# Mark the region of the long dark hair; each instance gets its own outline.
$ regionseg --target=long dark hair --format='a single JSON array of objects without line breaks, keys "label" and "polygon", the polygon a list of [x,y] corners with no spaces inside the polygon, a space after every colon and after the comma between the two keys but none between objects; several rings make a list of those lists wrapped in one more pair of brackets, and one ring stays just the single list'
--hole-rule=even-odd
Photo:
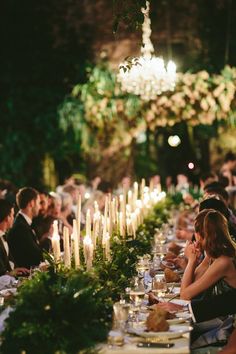
[{"label": "long dark hair", "polygon": [[232,240],[229,233],[227,219],[219,212],[215,210],[211,209],[205,209],[199,213],[195,220],[195,229],[205,241],[204,247],[210,257],[217,258],[222,255],[232,257],[236,257],[236,244]]}]

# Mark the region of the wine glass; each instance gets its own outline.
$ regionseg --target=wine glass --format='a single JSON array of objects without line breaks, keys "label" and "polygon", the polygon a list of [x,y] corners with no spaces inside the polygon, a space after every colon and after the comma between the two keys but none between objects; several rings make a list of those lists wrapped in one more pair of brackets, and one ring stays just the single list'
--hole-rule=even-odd
[{"label": "wine glass", "polygon": [[163,232],[159,229],[155,229],[156,231],[155,235],[154,236],[154,240],[155,244],[164,244],[166,242],[166,238]]},{"label": "wine glass", "polygon": [[162,260],[164,256],[167,252],[166,245],[160,244],[159,245],[155,245],[155,247],[153,251],[154,253],[155,254],[160,257],[160,261]]},{"label": "wine glass", "polygon": [[167,285],[164,274],[158,274],[154,276],[152,286],[152,292],[158,296],[156,297],[160,297],[160,298],[164,297],[164,296],[167,291],[168,290]]},{"label": "wine glass", "polygon": [[149,263],[149,259],[142,257],[140,257],[138,263],[137,262],[136,268],[138,275],[139,278],[143,278],[145,274],[146,271],[149,270],[150,265]]},{"label": "wine glass", "polygon": [[134,280],[134,286],[133,288],[129,288],[129,292],[128,292],[131,303],[130,310],[130,318],[132,322],[134,322],[132,321],[138,322],[139,313],[141,305],[145,296],[145,291],[143,282],[137,277],[135,277]]}]

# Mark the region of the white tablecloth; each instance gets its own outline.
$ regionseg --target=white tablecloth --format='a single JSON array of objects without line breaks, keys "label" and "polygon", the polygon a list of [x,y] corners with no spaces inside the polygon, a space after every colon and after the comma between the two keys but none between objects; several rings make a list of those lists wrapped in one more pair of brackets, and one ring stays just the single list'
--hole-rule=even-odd
[{"label": "white tablecloth", "polygon": [[130,338],[128,337],[124,340],[127,342],[132,340],[134,342],[127,343],[120,347],[116,346],[110,346],[106,344],[101,346],[101,350],[100,353],[103,354],[117,354],[121,353],[130,354],[168,354],[166,353],[173,354],[189,354],[190,352],[190,339],[189,334],[183,335],[185,336],[177,339],[169,340],[168,341],[168,342],[172,342],[176,345],[170,348],[138,348],[136,345],[138,341],[137,338]]}]

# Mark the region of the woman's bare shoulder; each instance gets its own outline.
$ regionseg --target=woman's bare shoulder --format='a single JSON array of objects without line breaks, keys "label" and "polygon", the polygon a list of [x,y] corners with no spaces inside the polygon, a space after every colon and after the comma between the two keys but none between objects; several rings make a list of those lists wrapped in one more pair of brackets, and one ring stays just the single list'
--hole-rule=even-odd
[{"label": "woman's bare shoulder", "polygon": [[231,265],[232,265],[232,258],[224,255],[221,255],[221,256],[215,259],[213,263],[213,264],[217,265],[226,266],[224,267]]}]

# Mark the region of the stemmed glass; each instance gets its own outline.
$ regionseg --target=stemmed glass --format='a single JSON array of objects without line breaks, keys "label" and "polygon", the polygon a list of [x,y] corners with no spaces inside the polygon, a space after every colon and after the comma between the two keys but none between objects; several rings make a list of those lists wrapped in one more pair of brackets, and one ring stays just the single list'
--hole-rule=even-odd
[{"label": "stemmed glass", "polygon": [[129,296],[131,302],[130,311],[130,318],[132,322],[134,322],[132,321],[138,322],[138,317],[141,305],[145,295],[145,291],[143,281],[141,280],[137,277],[135,277],[134,280],[134,287],[132,288],[126,288],[126,291]]},{"label": "stemmed glass", "polygon": [[140,257],[136,266],[136,268],[138,275],[139,278],[144,278],[145,272],[149,270],[150,266],[150,261],[149,257]]},{"label": "stemmed glass", "polygon": [[159,229],[155,229],[156,232],[154,236],[154,240],[155,244],[164,244],[166,242],[166,238],[163,232],[161,232],[163,231]]},{"label": "stemmed glass", "polygon": [[168,289],[164,274],[158,274],[154,276],[152,286],[152,292],[156,294],[158,298],[163,298]]},{"label": "stemmed glass", "polygon": [[166,253],[167,253],[166,245],[160,244],[155,244],[154,246],[153,253],[157,256],[159,256],[160,260],[161,261]]}]

